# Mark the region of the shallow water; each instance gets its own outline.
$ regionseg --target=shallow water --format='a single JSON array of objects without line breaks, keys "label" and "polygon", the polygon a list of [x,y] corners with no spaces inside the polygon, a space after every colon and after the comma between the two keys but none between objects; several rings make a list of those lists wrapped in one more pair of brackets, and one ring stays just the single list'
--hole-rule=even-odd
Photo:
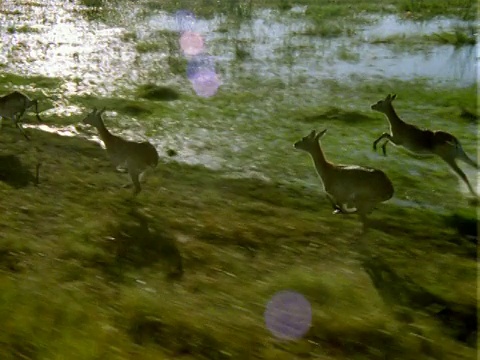
[{"label": "shallow water", "polygon": [[[424,77],[434,82],[447,82],[458,85],[472,84],[475,80],[475,47],[431,46],[416,50],[400,51],[389,45],[369,43],[379,34],[386,36],[404,34],[428,34],[468,24],[450,19],[439,19],[421,23],[401,20],[395,16],[369,17],[370,25],[359,26],[352,35],[329,39],[303,34],[312,26],[298,14],[303,8],[296,8],[291,13],[280,13],[270,10],[255,12],[253,19],[232,24],[226,18],[218,16],[210,20],[196,19],[191,26],[193,32],[200,34],[204,40],[206,53],[211,54],[222,71],[223,82],[231,82],[238,73],[239,61],[243,70],[251,75],[267,78],[283,78],[305,76],[309,79],[328,78],[343,81],[353,74],[365,78],[380,77],[409,79]],[[125,88],[131,88],[154,77],[155,81],[172,82],[180,81],[169,69],[168,58],[179,54],[172,42],[178,42],[179,27],[176,15],[152,10],[146,17],[139,5],[129,4],[116,20],[114,27],[97,20],[90,20],[81,15],[84,8],[73,3],[58,0],[45,2],[42,6],[19,5],[14,1],[3,1],[0,7],[0,32],[2,40],[0,51],[0,65],[6,71],[23,74],[62,77],[68,81],[61,91],[66,95],[88,93],[108,95]],[[154,43],[153,51],[139,52],[136,47],[141,42]],[[235,45],[246,55],[238,60]],[[338,59],[341,51],[347,54],[347,59]],[[22,30],[27,25],[31,30]]]}]

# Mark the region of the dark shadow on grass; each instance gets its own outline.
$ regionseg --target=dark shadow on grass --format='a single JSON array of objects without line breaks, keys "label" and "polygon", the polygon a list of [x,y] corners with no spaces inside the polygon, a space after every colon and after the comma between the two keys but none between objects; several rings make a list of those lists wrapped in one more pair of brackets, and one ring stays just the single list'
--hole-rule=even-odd
[{"label": "dark shadow on grass", "polygon": [[427,313],[443,323],[445,332],[458,341],[460,341],[471,347],[475,346],[476,333],[477,329],[476,310],[475,306],[456,303],[447,300],[415,283],[415,281],[406,276],[401,276],[389,265],[377,256],[368,256],[366,253],[362,260],[362,266],[371,279],[373,284],[385,303],[389,305],[396,314],[399,319],[409,323],[413,320],[405,309],[419,310]]},{"label": "dark shadow on grass", "polygon": [[478,228],[480,224],[477,219],[464,216],[460,214],[453,214],[445,217],[445,221],[446,225],[453,228],[457,230],[458,234],[469,241],[474,244],[478,244]]},{"label": "dark shadow on grass", "polygon": [[473,123],[477,123],[479,118],[479,115],[473,111],[469,111],[471,110],[465,108],[461,108],[460,118],[467,120],[469,122]]},{"label": "dark shadow on grass", "polygon": [[300,118],[300,121],[307,123],[316,123],[321,122],[326,120],[339,121],[350,123],[355,123],[369,121],[373,119],[373,118],[360,112],[354,111],[348,111],[335,107],[329,107],[326,111],[316,114],[307,116]]},{"label": "dark shadow on grass", "polygon": [[180,95],[177,91],[168,87],[151,84],[145,84],[147,85],[142,85],[138,87],[137,92],[138,96],[145,99],[152,100],[167,101],[171,101],[179,99]]},{"label": "dark shadow on grass", "polygon": [[130,319],[129,330],[129,335],[136,344],[145,345],[149,343],[154,343],[168,350],[173,354],[180,357],[189,356],[193,356],[196,358],[224,360],[233,358],[232,356],[222,351],[222,345],[211,333],[202,330],[187,323],[182,322],[180,319],[174,323],[166,323],[160,317],[138,313]]},{"label": "dark shadow on grass", "polygon": [[36,178],[34,174],[22,164],[20,160],[17,156],[13,155],[0,155],[0,180],[17,189],[22,188],[28,186],[30,182],[36,184]]},{"label": "dark shadow on grass", "polygon": [[[151,266],[159,262],[164,263],[166,270],[166,276],[170,279],[178,279],[182,277],[183,273],[183,265],[182,258],[174,237],[170,234],[169,229],[165,228],[161,230],[156,228],[160,226],[158,220],[152,221],[142,214],[136,209],[134,204],[131,204],[130,210],[124,217],[120,217],[116,226],[112,229],[109,237],[101,244],[107,256],[94,260],[94,261],[103,271],[112,277],[117,280],[121,280],[126,270],[135,269]],[[154,225],[150,226],[154,221]]]}]

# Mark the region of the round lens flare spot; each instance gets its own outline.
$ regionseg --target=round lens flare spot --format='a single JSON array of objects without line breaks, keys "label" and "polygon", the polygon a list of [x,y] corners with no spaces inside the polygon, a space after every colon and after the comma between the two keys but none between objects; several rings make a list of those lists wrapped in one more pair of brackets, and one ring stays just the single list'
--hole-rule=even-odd
[{"label": "round lens flare spot", "polygon": [[180,38],[180,46],[183,51],[185,55],[194,56],[199,54],[203,52],[204,44],[203,39],[199,33],[189,31],[185,31]]},{"label": "round lens flare spot", "polygon": [[285,340],[296,340],[302,338],[310,328],[312,319],[312,312],[310,303],[304,296],[297,292],[285,290],[275,294],[268,303],[264,314],[266,326],[275,337]]},{"label": "round lens flare spot", "polygon": [[194,78],[199,71],[206,71],[215,72],[215,63],[213,57],[206,55],[199,55],[201,56],[196,56],[190,59],[188,63],[186,73],[187,71],[187,78],[191,80]]},{"label": "round lens flare spot", "polygon": [[196,72],[190,77],[190,81],[192,82],[193,88],[198,96],[205,97],[210,97],[214,95],[217,91],[221,83],[217,75],[214,71],[206,69],[201,69]]}]

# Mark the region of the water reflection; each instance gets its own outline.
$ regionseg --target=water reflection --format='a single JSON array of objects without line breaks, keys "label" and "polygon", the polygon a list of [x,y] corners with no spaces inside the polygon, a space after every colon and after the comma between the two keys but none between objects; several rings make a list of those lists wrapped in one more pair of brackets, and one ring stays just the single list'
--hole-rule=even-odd
[{"label": "water reflection", "polygon": [[[0,3],[0,31],[1,35],[0,64],[6,71],[23,74],[61,77],[68,81],[60,91],[66,95],[92,93],[108,96],[118,90],[136,87],[139,83],[151,81],[152,72],[156,74],[156,80],[163,82],[184,81],[170,70],[168,59],[173,55],[166,39],[170,33],[182,34],[194,42],[186,41],[187,55],[200,54],[207,43],[211,53],[221,62],[223,82],[233,81],[244,72],[238,72],[238,65],[249,76],[264,78],[279,77],[287,81],[294,77],[323,78],[341,80],[353,74],[366,78],[379,77],[410,79],[418,77],[460,85],[469,85],[475,82],[476,66],[475,47],[432,46],[424,49],[400,49],[384,44],[372,44],[368,41],[378,34],[385,36],[400,34],[427,34],[466,25],[467,23],[449,19],[439,19],[427,22],[402,21],[394,16],[373,19],[378,22],[359,28],[355,35],[327,40],[318,36],[304,35],[310,25],[303,17],[287,12],[280,13],[270,10],[256,11],[251,19],[232,26],[226,18],[217,16],[210,20],[198,19],[187,9],[171,14],[158,11],[140,12],[141,4],[129,2],[116,11],[124,12],[112,26],[94,19],[90,21],[78,16],[79,7],[71,2],[52,0],[40,6],[20,5],[15,1],[7,0]],[[12,26],[26,29],[23,31],[7,31]],[[209,78],[210,74],[202,74],[201,79]],[[147,44],[138,44],[148,40]]]}]

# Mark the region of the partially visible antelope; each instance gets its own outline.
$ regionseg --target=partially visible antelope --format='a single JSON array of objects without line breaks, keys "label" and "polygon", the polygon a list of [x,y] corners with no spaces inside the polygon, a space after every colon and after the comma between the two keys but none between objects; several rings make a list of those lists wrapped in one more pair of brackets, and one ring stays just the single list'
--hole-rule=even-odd
[{"label": "partially visible antelope", "polygon": [[30,140],[19,123],[20,120],[26,110],[33,106],[35,106],[36,117],[39,123],[42,121],[39,115],[38,110],[38,100],[32,100],[24,94],[18,91],[15,91],[11,93],[4,96],[0,97],[0,118],[7,118],[13,121],[16,127],[17,127],[27,140]]},{"label": "partially visible antelope", "polygon": [[386,116],[390,124],[390,133],[383,133],[373,144],[373,149],[376,150],[377,144],[383,139],[387,139],[382,146],[383,153],[386,157],[386,146],[388,142],[401,146],[414,153],[422,155],[437,155],[443,160],[461,177],[468,187],[471,193],[477,198],[477,195],[464,172],[458,166],[455,161],[457,158],[478,169],[478,164],[467,156],[457,138],[449,133],[442,131],[434,131],[426,129],[422,129],[414,125],[404,122],[396,113],[391,102],[396,98],[396,94],[390,95],[389,93],[384,100],[380,100],[371,106],[372,110],[382,113]]},{"label": "partially visible antelope", "polygon": [[372,212],[379,203],[389,200],[394,195],[394,189],[390,180],[384,172],[373,168],[354,165],[343,165],[335,164],[327,160],[322,150],[319,140],[327,131],[326,129],[318,133],[314,130],[300,140],[293,144],[296,149],[305,151],[310,154],[317,172],[323,183],[324,190],[334,209],[333,214],[339,214],[358,213],[363,224],[365,231],[367,226],[367,220],[366,216]]},{"label": "partially visible antelope", "polygon": [[101,139],[105,145],[107,153],[112,163],[117,169],[124,168],[128,171],[134,186],[134,195],[136,195],[141,191],[140,180],[145,171],[149,168],[155,168],[158,163],[159,156],[154,146],[148,142],[138,142],[126,140],[118,136],[111,134],[104,124],[102,119],[102,115],[105,111],[105,107],[98,112],[95,107],[92,112],[87,115],[83,123],[96,127],[99,133]]}]

